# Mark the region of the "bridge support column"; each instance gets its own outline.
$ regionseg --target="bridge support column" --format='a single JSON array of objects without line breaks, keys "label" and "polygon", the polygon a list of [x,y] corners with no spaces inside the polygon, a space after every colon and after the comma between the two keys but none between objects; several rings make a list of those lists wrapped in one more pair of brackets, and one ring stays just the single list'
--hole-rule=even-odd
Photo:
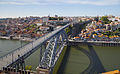
[{"label": "bridge support column", "polygon": [[21,65],[22,68],[20,69],[25,70],[25,61],[23,59]]},{"label": "bridge support column", "polygon": [[49,74],[50,73],[49,69],[43,69],[39,67],[37,67],[36,70],[37,70],[37,74]]}]

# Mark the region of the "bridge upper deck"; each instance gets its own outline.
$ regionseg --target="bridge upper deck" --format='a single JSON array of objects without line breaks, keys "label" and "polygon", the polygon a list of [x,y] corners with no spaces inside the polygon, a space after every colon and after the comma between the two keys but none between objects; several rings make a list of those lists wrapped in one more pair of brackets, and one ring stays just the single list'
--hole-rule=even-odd
[{"label": "bridge upper deck", "polygon": [[19,58],[23,57],[27,54],[33,50],[38,46],[50,39],[50,38],[54,36],[58,33],[62,31],[64,29],[70,25],[71,24],[68,24],[60,28],[49,33],[34,41],[24,46],[14,50],[14,51],[11,52],[5,55],[0,57],[0,69],[2,69],[2,67],[5,67],[13,63],[14,62],[16,62]]}]

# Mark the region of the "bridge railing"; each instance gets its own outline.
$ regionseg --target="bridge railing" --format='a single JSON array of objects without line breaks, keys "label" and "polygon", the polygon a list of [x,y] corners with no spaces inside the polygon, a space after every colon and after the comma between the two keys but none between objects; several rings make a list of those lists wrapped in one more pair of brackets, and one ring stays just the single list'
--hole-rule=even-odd
[{"label": "bridge railing", "polygon": [[10,64],[14,62],[18,59],[19,59],[19,57],[23,56],[28,53],[32,50],[37,46],[46,41],[58,33],[62,30],[69,26],[69,24],[66,25],[60,28],[45,35],[41,37],[36,40],[25,45],[16,49],[1,57],[0,58],[0,69],[2,69],[2,67],[8,66]]}]

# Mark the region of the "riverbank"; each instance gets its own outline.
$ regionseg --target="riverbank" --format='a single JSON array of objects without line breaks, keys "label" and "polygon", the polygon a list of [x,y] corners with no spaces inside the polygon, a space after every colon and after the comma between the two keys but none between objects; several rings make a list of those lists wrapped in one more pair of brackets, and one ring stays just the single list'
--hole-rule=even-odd
[{"label": "riverbank", "polygon": [[9,37],[1,36],[0,35],[0,39],[11,39]]},{"label": "riverbank", "polygon": [[32,38],[20,37],[12,37],[12,38],[4,36],[0,36],[0,39],[13,40],[17,40],[26,41],[30,42],[35,40],[35,38],[31,39]]},{"label": "riverbank", "polygon": [[119,47],[120,46],[120,42],[108,41],[85,41],[73,40],[69,40],[68,45],[73,46],[82,45],[82,46],[90,44],[89,45],[99,46],[108,47],[117,47],[115,46]]}]

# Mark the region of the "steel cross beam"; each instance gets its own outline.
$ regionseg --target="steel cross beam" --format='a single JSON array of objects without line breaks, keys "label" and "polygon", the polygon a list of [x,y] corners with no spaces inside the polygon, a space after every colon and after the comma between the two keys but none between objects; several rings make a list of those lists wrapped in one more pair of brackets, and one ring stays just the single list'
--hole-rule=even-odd
[{"label": "steel cross beam", "polygon": [[[64,30],[62,31],[50,39],[48,44],[46,48],[41,61],[39,65],[39,67],[45,69],[49,69],[53,68],[56,62],[56,60],[58,59],[59,55],[56,54],[59,53],[61,49],[62,45],[64,47],[65,42],[66,44],[67,36]],[[57,59],[55,58],[57,57]]]},{"label": "steel cross beam", "polygon": [[[63,44],[66,42],[62,42],[62,39],[66,38],[65,39],[68,37],[65,38],[65,34],[64,29],[68,27],[70,24],[70,23],[67,24],[64,26],[45,35],[35,40],[34,41],[27,44],[12,51],[8,53],[7,54],[0,57],[0,70],[4,69],[3,68],[3,67],[8,68],[8,67],[13,68],[23,69],[25,66],[24,59],[25,59],[33,53],[45,43],[49,41],[49,42],[49,48],[50,48],[52,49],[48,51],[51,51],[50,55],[50,58],[52,59],[47,58],[51,61],[49,62],[53,62],[53,63],[49,63],[47,64],[49,68],[50,66],[51,68],[51,64],[52,66],[54,62],[53,60],[55,59],[53,58],[57,56],[52,56],[57,54],[55,54],[57,52],[58,54],[59,52],[58,50],[60,50],[60,47],[56,50],[57,46],[56,44],[61,44],[60,46],[61,46],[61,49],[63,45],[62,44]],[[59,39],[56,39],[57,35],[59,35],[58,38]],[[45,54],[47,54],[47,50],[48,48],[45,50],[46,52]],[[46,67],[47,66],[40,66],[42,67]],[[50,42],[50,41],[52,42],[51,43],[50,45]],[[54,52],[54,51],[57,51],[55,53]],[[53,55],[51,55],[52,52]],[[40,60],[42,59],[41,57]],[[49,39],[53,39],[51,40]],[[54,42],[55,41],[57,42]],[[53,46],[55,47],[52,47]]]}]

